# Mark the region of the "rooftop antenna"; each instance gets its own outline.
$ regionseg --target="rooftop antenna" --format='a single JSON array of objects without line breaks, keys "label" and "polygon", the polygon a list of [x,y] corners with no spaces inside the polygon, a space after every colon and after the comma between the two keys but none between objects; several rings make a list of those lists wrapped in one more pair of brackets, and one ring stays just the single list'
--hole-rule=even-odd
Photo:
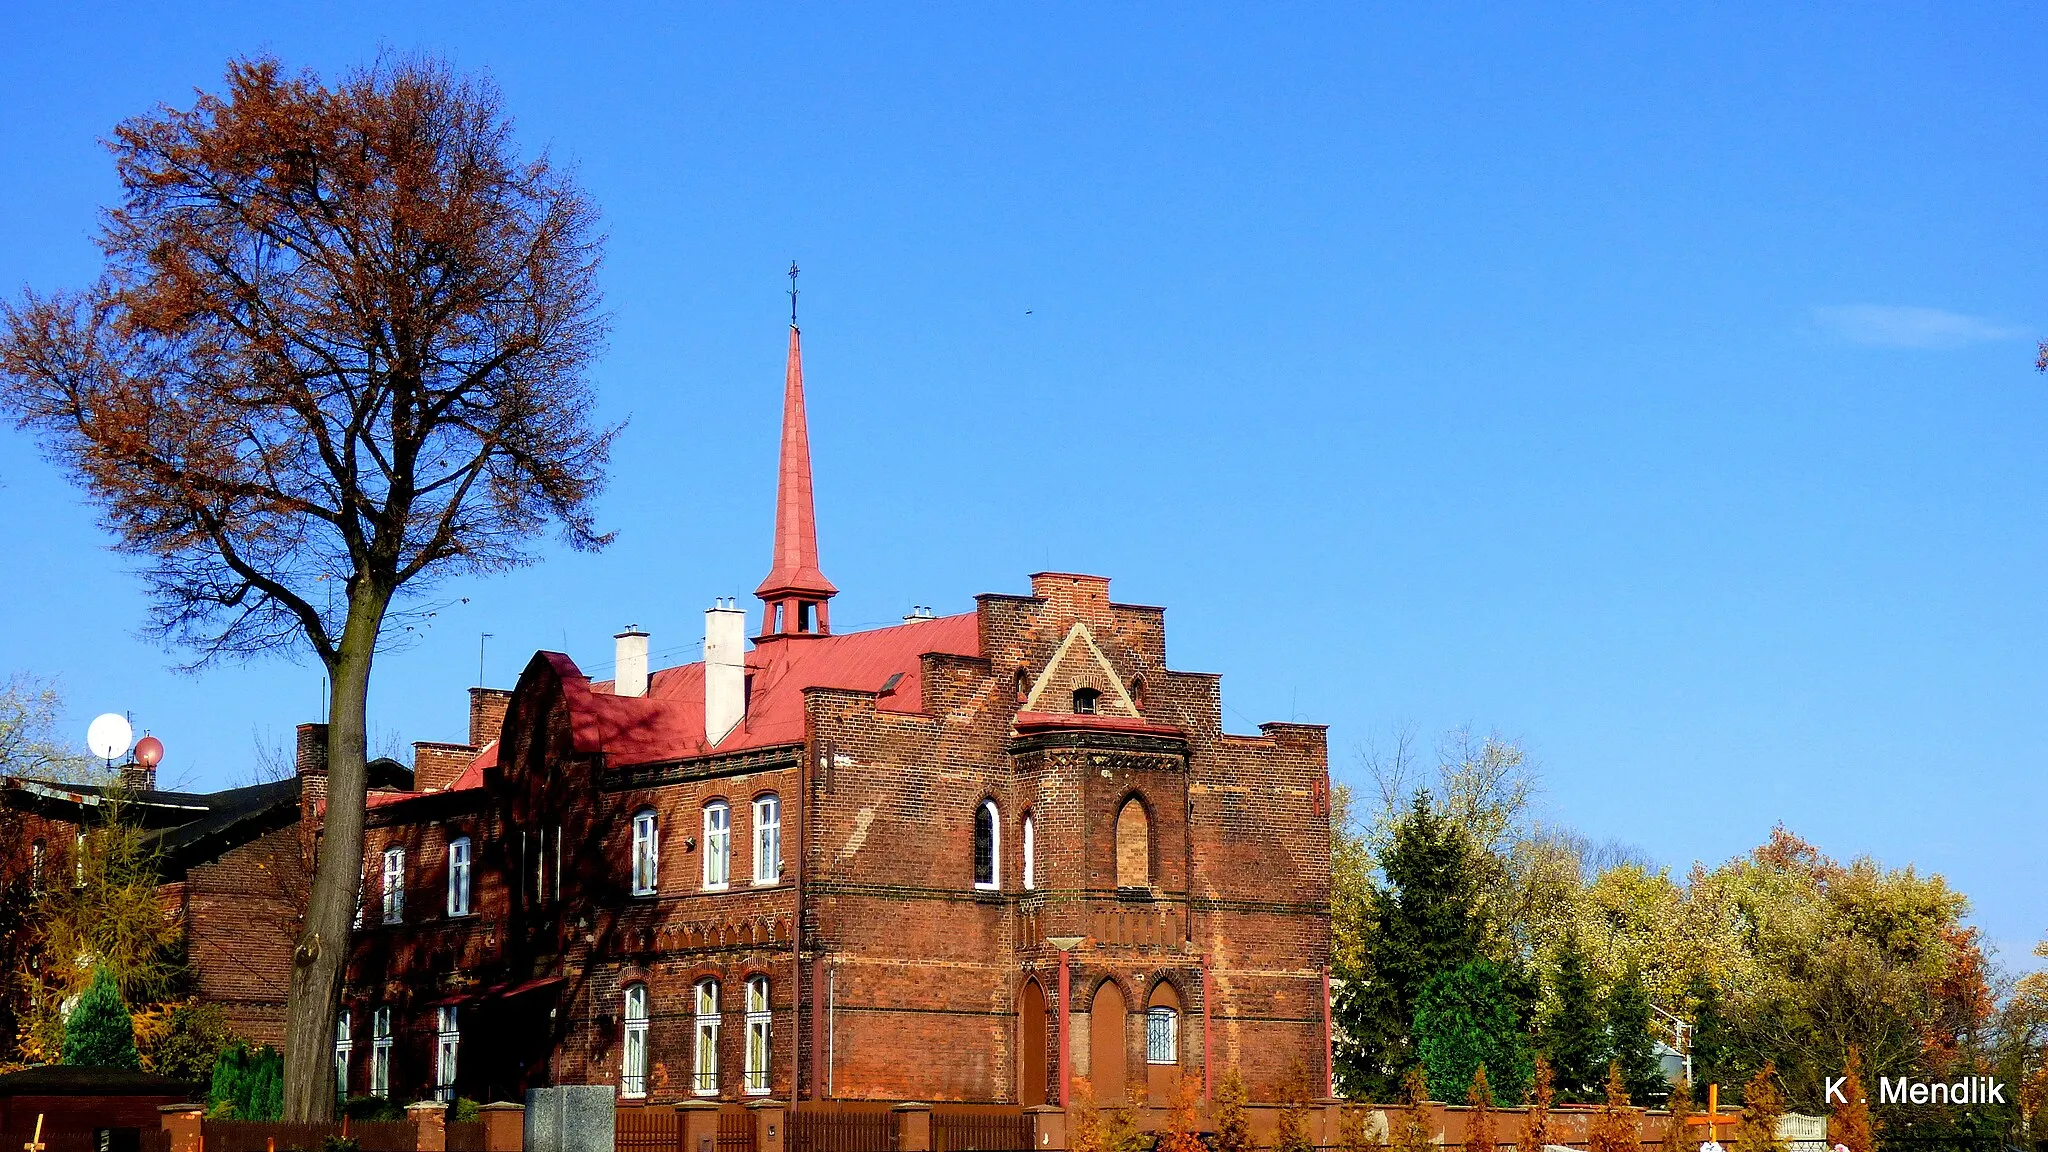
[{"label": "rooftop antenna", "polygon": [[480,634],[479,647],[479,671],[477,683],[480,688],[486,684],[484,677],[484,660],[485,644],[488,639],[493,638],[494,634],[485,632]]},{"label": "rooftop antenna", "polygon": [[797,299],[799,294],[797,286],[797,281],[800,269],[794,259],[787,274],[791,282],[791,286],[788,292],[791,302],[791,318],[790,323],[793,328],[797,326]]}]

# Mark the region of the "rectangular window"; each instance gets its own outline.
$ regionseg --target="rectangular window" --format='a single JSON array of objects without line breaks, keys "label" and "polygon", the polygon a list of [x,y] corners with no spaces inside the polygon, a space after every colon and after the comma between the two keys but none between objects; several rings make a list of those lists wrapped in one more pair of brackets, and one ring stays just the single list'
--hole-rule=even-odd
[{"label": "rectangular window", "polygon": [[452,917],[467,916],[470,912],[471,842],[466,836],[450,841],[448,853],[447,900],[447,914]]},{"label": "rectangular window", "polygon": [[1149,1009],[1147,1015],[1147,1064],[1177,1064],[1177,1012],[1170,1007],[1156,1006]]},{"label": "rectangular window", "polygon": [[656,814],[652,810],[640,812],[633,817],[632,866],[632,891],[634,895],[654,895],[657,889],[658,877],[658,832]]},{"label": "rectangular window", "polygon": [[353,926],[359,928],[363,926],[364,908],[364,900],[366,885],[367,861],[364,861],[363,870],[359,872],[359,880],[355,903],[355,911],[353,921]]},{"label": "rectangular window", "polygon": [[780,810],[779,799],[774,794],[755,799],[753,808],[754,826],[754,883],[759,884],[774,884],[780,880],[781,865]]},{"label": "rectangular window", "polygon": [[745,1091],[750,1095],[766,1095],[770,1087],[770,1032],[769,985],[766,976],[755,976],[747,982]]},{"label": "rectangular window", "polygon": [[404,920],[404,850],[400,847],[394,847],[386,850],[383,857],[382,921],[386,924],[398,924]]},{"label": "rectangular window", "polygon": [[85,884],[85,869],[87,842],[87,835],[83,829],[76,832],[74,852],[74,887],[83,888]]},{"label": "rectangular window", "polygon": [[634,984],[626,988],[624,998],[624,1025],[623,1032],[621,1096],[639,1098],[646,1096],[647,1042],[648,1019],[647,1006],[647,992],[645,984]]},{"label": "rectangular window", "polygon": [[351,1013],[344,1008],[338,1013],[334,1054],[337,1094],[345,1098],[348,1093],[352,1040]]},{"label": "rectangular window", "polygon": [[726,889],[730,879],[730,814],[728,806],[723,802],[714,802],[703,809],[703,887],[708,890]]},{"label": "rectangular window", "polygon": [[438,1007],[437,1012],[436,1098],[444,1102],[454,1100],[460,1038],[457,1006]]},{"label": "rectangular window", "polygon": [[46,853],[46,842],[38,838],[32,845],[31,887],[37,891],[41,890]]},{"label": "rectangular window", "polygon": [[390,1079],[393,1039],[392,1035],[391,1008],[377,1008],[373,1014],[373,1045],[370,1092],[373,1096],[388,1097],[390,1093]]},{"label": "rectangular window", "polygon": [[562,833],[562,825],[555,826],[554,851],[554,864],[552,898],[555,902],[559,902],[561,897]]},{"label": "rectangular window", "polygon": [[1033,815],[1027,812],[1022,823],[1021,841],[1022,845],[1022,886],[1028,890],[1035,889],[1035,821]]},{"label": "rectangular window", "polygon": [[543,903],[547,901],[548,830],[544,827],[538,831],[538,850],[534,855],[534,895],[537,903]]},{"label": "rectangular window", "polygon": [[718,1094],[719,987],[715,981],[707,980],[697,985],[696,996],[694,1070],[694,1090],[697,1095],[708,1096]]}]

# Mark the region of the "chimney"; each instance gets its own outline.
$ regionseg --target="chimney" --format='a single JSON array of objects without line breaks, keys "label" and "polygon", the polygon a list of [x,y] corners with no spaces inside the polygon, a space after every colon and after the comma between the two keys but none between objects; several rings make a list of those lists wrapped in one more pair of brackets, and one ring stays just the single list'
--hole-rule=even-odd
[{"label": "chimney", "polygon": [[120,785],[126,792],[150,792],[156,790],[156,770],[154,766],[137,763],[122,765],[119,771]]},{"label": "chimney", "polygon": [[615,635],[616,647],[614,694],[623,697],[645,697],[648,685],[648,634],[634,624],[628,624],[624,631]]},{"label": "chimney", "polygon": [[301,784],[301,832],[303,845],[310,851],[323,820],[327,788],[327,748],[328,726],[323,723],[304,723],[297,726],[296,741],[296,772]]},{"label": "chimney", "polygon": [[704,650],[705,736],[707,744],[716,745],[745,718],[745,654],[744,649],[745,613],[737,605],[737,599],[720,598],[706,613]]},{"label": "chimney", "polygon": [[477,750],[469,746],[437,742],[415,742],[413,759],[414,789],[418,791],[443,791],[456,781],[474,758]]},{"label": "chimney", "polygon": [[324,723],[303,723],[297,726],[295,771],[301,776],[325,776],[327,772],[328,726]]},{"label": "chimney", "polygon": [[512,694],[510,690],[476,687],[470,689],[470,704],[468,744],[479,750],[500,738],[505,717]]}]

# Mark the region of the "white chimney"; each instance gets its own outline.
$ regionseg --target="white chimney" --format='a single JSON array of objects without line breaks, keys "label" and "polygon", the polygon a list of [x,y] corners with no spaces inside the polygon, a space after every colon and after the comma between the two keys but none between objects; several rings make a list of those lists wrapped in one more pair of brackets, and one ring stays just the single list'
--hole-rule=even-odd
[{"label": "white chimney", "polygon": [[744,650],[745,612],[737,606],[737,599],[720,598],[706,613],[704,650],[705,740],[714,746],[733,730],[745,716],[745,655]]},{"label": "white chimney", "polygon": [[630,624],[620,633],[616,634],[614,694],[623,697],[643,697],[647,691],[649,674],[648,663],[649,655],[648,634],[634,624]]}]

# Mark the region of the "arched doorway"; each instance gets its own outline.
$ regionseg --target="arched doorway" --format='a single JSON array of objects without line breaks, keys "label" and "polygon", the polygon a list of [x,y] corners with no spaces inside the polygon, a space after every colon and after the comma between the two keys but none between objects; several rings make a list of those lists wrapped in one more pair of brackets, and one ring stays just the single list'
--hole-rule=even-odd
[{"label": "arched doorway", "polygon": [[1097,1102],[1105,1105],[1125,1103],[1127,1097],[1127,1004],[1122,991],[1114,980],[1105,980],[1097,989],[1090,1010],[1090,1060],[1089,1077]]},{"label": "arched doorway", "polygon": [[1019,1012],[1019,1062],[1017,1099],[1022,1106],[1047,1104],[1046,1079],[1046,997],[1036,978],[1026,980],[1020,999]]}]

